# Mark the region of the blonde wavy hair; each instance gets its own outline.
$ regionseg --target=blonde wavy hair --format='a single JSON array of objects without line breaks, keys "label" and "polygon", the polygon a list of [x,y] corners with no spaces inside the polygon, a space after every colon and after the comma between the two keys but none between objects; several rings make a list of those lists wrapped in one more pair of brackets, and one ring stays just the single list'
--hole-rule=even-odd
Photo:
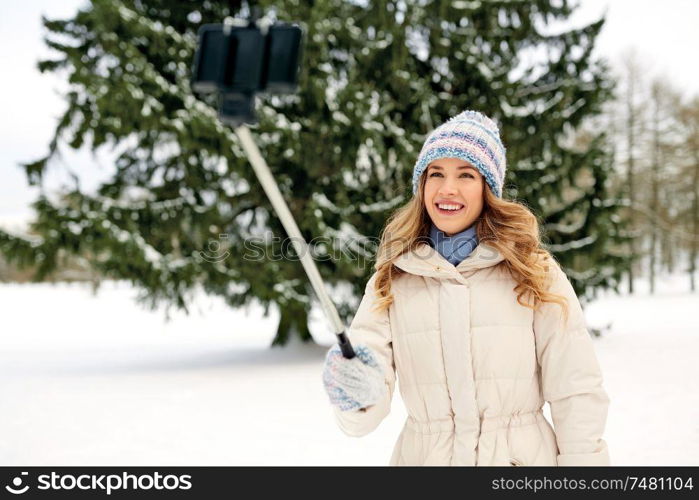
[{"label": "blonde wavy hair", "polygon": [[[484,203],[482,212],[476,221],[476,231],[479,241],[484,242],[500,251],[505,260],[499,264],[506,267],[516,283],[517,301],[523,306],[537,310],[543,302],[557,303],[562,307],[566,322],[568,318],[568,305],[565,297],[547,291],[550,263],[555,261],[553,255],[541,246],[540,226],[536,216],[522,203],[498,198],[492,192],[483,178],[483,191]],[[431,221],[424,202],[424,187],[427,175],[422,175],[415,195],[404,205],[398,208],[388,219],[381,233],[376,262],[374,266],[377,275],[374,286],[377,296],[377,311],[383,311],[393,303],[392,280],[406,272],[393,264],[397,257],[428,237]],[[524,297],[534,300],[525,302]]]}]

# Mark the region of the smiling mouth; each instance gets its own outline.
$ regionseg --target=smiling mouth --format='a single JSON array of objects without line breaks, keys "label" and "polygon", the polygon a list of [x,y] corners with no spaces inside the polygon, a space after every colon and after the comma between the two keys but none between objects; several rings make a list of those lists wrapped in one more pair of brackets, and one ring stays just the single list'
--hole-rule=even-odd
[{"label": "smiling mouth", "polygon": [[460,205],[460,208],[456,209],[444,209],[439,207],[440,204],[435,203],[434,205],[437,211],[440,215],[445,215],[450,216],[462,213],[465,208],[465,205],[457,204],[441,204],[444,205],[449,205],[453,206]]}]

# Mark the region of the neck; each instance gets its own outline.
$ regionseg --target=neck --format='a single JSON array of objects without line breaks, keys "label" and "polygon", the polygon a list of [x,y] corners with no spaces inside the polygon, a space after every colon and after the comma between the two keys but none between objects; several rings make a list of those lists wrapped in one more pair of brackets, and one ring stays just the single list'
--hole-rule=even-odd
[{"label": "neck", "polygon": [[433,229],[439,231],[444,235],[448,237],[453,237],[457,235],[463,234],[470,231],[475,230],[475,222],[469,226],[457,232],[452,233],[448,233],[440,229],[433,223],[432,224]]},{"label": "neck", "polygon": [[475,224],[472,225],[456,233],[448,234],[441,230],[432,222],[430,233],[430,245],[434,247],[443,257],[455,266],[459,264],[464,259],[469,256],[478,245],[478,240],[476,232]]}]

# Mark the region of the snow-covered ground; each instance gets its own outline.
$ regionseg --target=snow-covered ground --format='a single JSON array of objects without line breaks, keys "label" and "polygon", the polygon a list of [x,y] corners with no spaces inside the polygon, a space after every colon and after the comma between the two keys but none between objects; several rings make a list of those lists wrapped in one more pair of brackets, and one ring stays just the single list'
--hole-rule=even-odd
[{"label": "snow-covered ground", "polygon": [[[334,341],[319,310],[314,314],[312,332],[321,345],[269,349],[278,316],[263,317],[261,308],[230,310],[220,300],[200,294],[192,314],[174,313],[172,321],[165,324],[162,311],[148,311],[133,302],[137,291],[124,282],[106,282],[95,297],[85,284],[0,284],[0,465],[386,465],[406,414],[397,391],[392,412],[375,432],[362,438],[348,438],[337,428],[320,380],[325,347]],[[593,326],[611,324],[611,329],[595,342],[611,403],[605,438],[614,465],[699,465],[699,294],[687,294],[686,277],[663,280],[660,292],[651,297],[639,281],[641,292],[632,298],[607,294],[587,308],[588,319]]]}]

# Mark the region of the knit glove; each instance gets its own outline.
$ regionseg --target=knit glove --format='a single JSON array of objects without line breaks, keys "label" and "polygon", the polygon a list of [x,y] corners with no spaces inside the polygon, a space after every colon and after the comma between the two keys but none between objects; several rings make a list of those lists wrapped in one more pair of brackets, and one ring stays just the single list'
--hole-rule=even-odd
[{"label": "knit glove", "polygon": [[323,372],[323,383],[331,403],[343,411],[363,409],[376,403],[382,398],[386,389],[383,371],[377,361],[373,352],[368,346],[361,344],[353,346],[356,356],[351,359],[344,358],[338,344],[334,344],[327,352]]}]

